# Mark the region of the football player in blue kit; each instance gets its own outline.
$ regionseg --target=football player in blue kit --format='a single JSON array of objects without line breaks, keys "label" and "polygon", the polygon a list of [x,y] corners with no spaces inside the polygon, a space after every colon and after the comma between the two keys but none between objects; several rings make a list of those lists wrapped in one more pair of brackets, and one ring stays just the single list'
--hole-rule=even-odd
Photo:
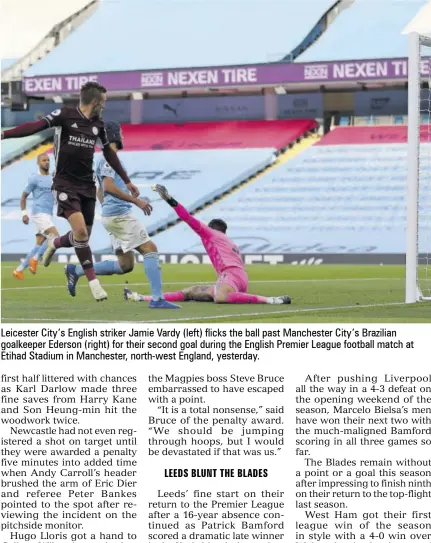
[{"label": "football player in blue kit", "polygon": [[[47,239],[49,235],[59,236],[58,232],[54,224],[53,219],[54,197],[52,191],[52,176],[49,171],[50,167],[50,160],[48,154],[43,153],[38,156],[37,161],[38,171],[30,175],[21,197],[20,205],[21,209],[23,223],[27,225],[31,222],[36,226],[36,241],[34,246],[20,265],[14,270],[13,275],[16,279],[24,280],[24,270],[28,267],[32,274],[36,273],[37,265],[47,246]],[[33,198],[33,203],[30,216],[27,210],[27,199],[30,194]]]}]

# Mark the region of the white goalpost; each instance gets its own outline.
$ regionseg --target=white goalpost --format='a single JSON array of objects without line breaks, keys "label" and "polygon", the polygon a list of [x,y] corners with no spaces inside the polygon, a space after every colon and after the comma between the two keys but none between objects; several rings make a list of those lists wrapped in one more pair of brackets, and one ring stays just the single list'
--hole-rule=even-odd
[{"label": "white goalpost", "polygon": [[408,34],[409,45],[408,68],[408,150],[407,154],[408,168],[407,201],[407,234],[406,257],[406,276],[405,303],[412,303],[423,301],[431,301],[431,88],[431,36],[422,35],[416,32],[412,32]]}]

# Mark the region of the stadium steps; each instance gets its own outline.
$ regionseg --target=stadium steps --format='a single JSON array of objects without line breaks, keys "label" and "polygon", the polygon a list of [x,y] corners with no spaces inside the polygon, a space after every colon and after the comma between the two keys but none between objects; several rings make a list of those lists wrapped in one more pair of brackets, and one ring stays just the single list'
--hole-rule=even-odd
[{"label": "stadium steps", "polygon": [[[281,150],[277,156],[276,160],[270,165],[260,170],[255,174],[240,182],[229,190],[226,191],[202,205],[190,211],[192,215],[205,209],[216,203],[260,178],[264,174],[295,157],[320,141],[321,138],[315,130],[310,130],[297,140]],[[171,228],[181,222],[181,219],[168,222],[163,226],[149,231],[149,235],[155,235]]]},{"label": "stadium steps", "polygon": [[34,159],[39,155],[43,153],[47,153],[53,149],[53,144],[51,143],[45,143],[47,144],[42,144],[29,152],[24,156],[22,158],[26,160],[29,160]]}]

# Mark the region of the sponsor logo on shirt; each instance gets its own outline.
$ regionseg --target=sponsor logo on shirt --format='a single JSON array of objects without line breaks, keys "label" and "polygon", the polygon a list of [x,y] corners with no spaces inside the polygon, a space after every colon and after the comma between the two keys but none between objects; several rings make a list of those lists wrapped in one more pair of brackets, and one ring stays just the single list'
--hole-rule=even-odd
[{"label": "sponsor logo on shirt", "polygon": [[94,148],[95,144],[95,140],[91,138],[88,138],[84,136],[77,136],[69,135],[69,139],[68,143],[71,145],[74,145],[79,147]]}]

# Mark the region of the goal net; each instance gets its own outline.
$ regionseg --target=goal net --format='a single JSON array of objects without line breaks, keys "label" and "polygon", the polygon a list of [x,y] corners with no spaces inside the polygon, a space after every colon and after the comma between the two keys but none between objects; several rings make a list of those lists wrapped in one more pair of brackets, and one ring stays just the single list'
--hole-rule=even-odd
[{"label": "goal net", "polygon": [[412,303],[418,301],[431,301],[431,88],[431,37],[412,32],[409,36],[409,61],[408,134],[408,178],[407,221],[406,278],[406,303]]}]

